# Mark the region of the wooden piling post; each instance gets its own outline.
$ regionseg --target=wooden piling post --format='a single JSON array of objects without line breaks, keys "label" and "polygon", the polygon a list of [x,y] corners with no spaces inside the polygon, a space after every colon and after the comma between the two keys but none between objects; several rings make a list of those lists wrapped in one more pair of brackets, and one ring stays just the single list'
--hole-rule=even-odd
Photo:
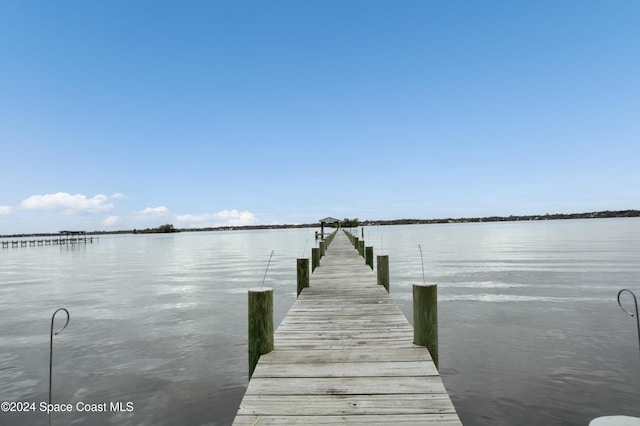
[{"label": "wooden piling post", "polygon": [[413,291],[414,344],[427,347],[437,368],[439,364],[438,361],[438,331],[437,298],[437,284],[413,284]]},{"label": "wooden piling post", "polygon": [[274,348],[273,311],[273,288],[255,288],[249,289],[248,296],[248,342],[249,378],[251,378],[259,359],[260,355],[271,352]]},{"label": "wooden piling post", "polygon": [[373,271],[374,268],[374,263],[373,265],[374,260],[373,253],[373,246],[369,246],[365,248],[365,260],[366,264],[370,266]]},{"label": "wooden piling post", "polygon": [[357,237],[353,237],[352,240],[352,242],[355,248],[359,251],[359,238]]},{"label": "wooden piling post", "polygon": [[299,296],[303,289],[309,286],[310,279],[309,272],[309,258],[297,258],[297,296]]},{"label": "wooden piling post", "polygon": [[312,248],[312,272],[314,271],[316,267],[320,265],[320,249],[318,248]]},{"label": "wooden piling post", "polygon": [[320,258],[324,257],[326,249],[326,245],[325,241],[320,241],[319,244],[319,252]]},{"label": "wooden piling post", "polygon": [[377,255],[377,284],[383,286],[389,294],[389,259],[388,255]]},{"label": "wooden piling post", "polygon": [[364,240],[360,240],[358,243],[358,251],[360,255],[360,256],[365,257],[365,242]]}]

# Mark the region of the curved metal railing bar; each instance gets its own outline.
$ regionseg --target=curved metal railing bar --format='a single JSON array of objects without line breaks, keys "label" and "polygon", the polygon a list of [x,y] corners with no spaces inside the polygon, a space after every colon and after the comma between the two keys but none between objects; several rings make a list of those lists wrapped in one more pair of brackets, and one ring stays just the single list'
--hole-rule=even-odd
[{"label": "curved metal railing bar", "polygon": [[[639,351],[640,349],[640,319],[638,313],[638,302],[636,297],[634,293],[630,290],[626,289],[623,289],[618,292],[617,298],[618,304],[623,311],[632,317],[636,318],[638,337]],[[635,313],[631,312],[624,308],[621,302],[621,296],[624,292],[628,292],[633,298],[635,307]]]},{"label": "curved metal railing bar", "polygon": [[[70,315],[67,309],[63,308],[58,308],[53,314],[51,319],[50,338],[50,355],[49,378],[49,407],[51,407],[52,397],[52,371],[53,337],[54,335],[58,335],[60,333],[66,328],[69,323],[70,319]],[[67,316],[64,326],[54,333],[54,322],[56,314],[60,311],[64,311]],[[51,410],[49,410],[49,425],[51,425]]]}]

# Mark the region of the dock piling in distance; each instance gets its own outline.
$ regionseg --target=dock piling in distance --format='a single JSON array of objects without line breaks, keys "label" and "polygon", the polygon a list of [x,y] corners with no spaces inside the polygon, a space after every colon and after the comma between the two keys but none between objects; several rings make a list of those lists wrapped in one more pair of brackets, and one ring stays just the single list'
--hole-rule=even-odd
[{"label": "dock piling in distance", "polygon": [[248,296],[248,349],[249,371],[249,379],[252,375],[261,355],[271,352],[274,348],[273,306],[273,288],[255,288],[249,289]]},{"label": "dock piling in distance", "polygon": [[309,286],[310,281],[309,266],[309,258],[297,258],[297,296],[299,296],[303,289]]},{"label": "dock piling in distance", "polygon": [[320,249],[318,248],[312,248],[312,273],[320,264]]},{"label": "dock piling in distance", "polygon": [[383,285],[389,294],[389,259],[388,255],[377,255],[377,281],[378,285]]},{"label": "dock piling in distance", "polygon": [[374,264],[373,247],[368,245],[365,249],[365,260],[366,264],[370,266],[373,271],[374,268]]},{"label": "dock piling in distance", "polygon": [[432,283],[428,284],[413,284],[413,291],[414,344],[427,347],[437,368],[438,368],[438,326],[437,303],[437,285]]}]

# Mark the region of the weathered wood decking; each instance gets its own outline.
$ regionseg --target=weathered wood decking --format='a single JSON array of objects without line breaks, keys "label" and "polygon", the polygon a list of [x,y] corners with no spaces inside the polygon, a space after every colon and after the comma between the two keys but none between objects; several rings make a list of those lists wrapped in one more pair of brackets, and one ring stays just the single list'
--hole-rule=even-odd
[{"label": "weathered wood decking", "polygon": [[275,333],[275,351],[261,356],[233,424],[254,426],[303,424],[310,425],[339,424],[394,425],[405,424],[462,425],[426,348],[413,345],[413,328],[382,286],[377,285],[375,273],[365,263],[343,233],[339,232],[311,277],[310,287],[304,289]]}]

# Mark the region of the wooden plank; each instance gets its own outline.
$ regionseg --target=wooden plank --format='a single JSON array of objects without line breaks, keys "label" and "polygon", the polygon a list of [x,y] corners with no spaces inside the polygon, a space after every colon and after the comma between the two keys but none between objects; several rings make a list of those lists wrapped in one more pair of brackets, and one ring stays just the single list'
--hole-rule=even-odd
[{"label": "wooden plank", "polygon": [[410,339],[414,336],[412,330],[402,329],[367,329],[354,329],[326,330],[290,329],[285,333],[280,333],[275,337],[280,341],[288,339],[336,339],[365,338],[375,340],[380,339],[395,338]]},{"label": "wooden plank", "polygon": [[360,348],[372,351],[378,350],[381,346],[380,342],[384,342],[384,348],[406,348],[407,344],[406,339],[394,340],[389,341],[381,340],[377,341],[363,340],[356,340],[349,342],[337,340],[332,341],[328,340],[323,341],[311,340],[288,340],[275,341],[275,346],[276,350],[315,349],[315,350],[330,349]]},{"label": "wooden plank", "polygon": [[365,338],[373,340],[386,339],[394,339],[398,338],[411,340],[413,336],[412,330],[400,329],[383,329],[379,330],[373,329],[364,329],[327,330],[290,330],[285,333],[278,333],[274,339],[281,341],[289,339],[351,339],[360,339]]},{"label": "wooden plank", "polygon": [[307,350],[303,349],[289,350],[276,350],[268,354],[263,355],[260,359],[260,364],[275,363],[295,364],[310,363],[317,363],[324,362],[328,363],[337,362],[343,363],[350,362],[366,362],[375,361],[381,359],[391,359],[397,361],[422,361],[431,359],[429,353],[422,347],[416,347],[392,348],[379,348],[375,351],[360,348],[328,350],[324,349],[316,350]]},{"label": "wooden plank", "polygon": [[262,364],[256,367],[252,378],[265,377],[359,377],[366,377],[437,376],[438,372],[433,361],[371,361],[355,363],[342,363],[338,362],[330,363],[280,364]]},{"label": "wooden plank", "polygon": [[339,324],[340,330],[336,330],[336,322],[331,323],[321,324],[314,324],[304,323],[280,326],[279,329],[279,334],[298,333],[325,333],[327,334],[341,332],[354,332],[359,330],[364,332],[372,330],[389,333],[412,333],[413,331],[410,326],[401,324],[379,324],[376,322],[372,322],[368,324],[362,323],[353,323]]},{"label": "wooden plank", "polygon": [[343,394],[408,394],[419,393],[423,394],[446,393],[444,386],[439,376],[414,377],[317,377],[312,379],[299,377],[283,378],[264,378],[256,377],[250,381],[246,393],[248,395],[274,395]]},{"label": "wooden plank", "polygon": [[395,325],[410,326],[405,318],[397,315],[385,315],[374,319],[365,317],[361,315],[354,315],[349,318],[345,318],[345,316],[329,316],[323,317],[300,315],[287,315],[280,324],[279,329],[285,326],[294,325],[303,325],[318,326],[329,325],[335,327],[335,325],[359,325],[361,324],[366,325],[370,324],[382,326],[389,325]]},{"label": "wooden plank", "polygon": [[397,307],[393,306],[385,307],[381,304],[366,304],[340,305],[332,304],[310,305],[308,304],[303,306],[299,305],[294,305],[291,309],[293,314],[300,314],[311,315],[318,314],[323,315],[339,313],[343,315],[364,314],[378,315],[391,314],[395,315],[398,314]]},{"label": "wooden plank", "polygon": [[266,416],[262,415],[252,416],[237,416],[233,424],[239,426],[273,426],[306,425],[362,425],[373,426],[406,425],[429,425],[452,426],[460,426],[461,422],[456,414],[415,414],[413,415],[401,415],[397,416],[383,415],[327,416]]},{"label": "wooden plank", "polygon": [[243,400],[238,412],[239,415],[256,415],[260,413],[267,413],[271,416],[316,416],[323,415],[330,416],[353,415],[378,415],[385,414],[389,415],[410,414],[436,414],[455,413],[455,409],[449,397],[445,394],[433,394],[429,395],[415,394],[408,394],[399,399],[396,395],[301,395],[295,397],[289,396],[260,396],[248,395]]}]

